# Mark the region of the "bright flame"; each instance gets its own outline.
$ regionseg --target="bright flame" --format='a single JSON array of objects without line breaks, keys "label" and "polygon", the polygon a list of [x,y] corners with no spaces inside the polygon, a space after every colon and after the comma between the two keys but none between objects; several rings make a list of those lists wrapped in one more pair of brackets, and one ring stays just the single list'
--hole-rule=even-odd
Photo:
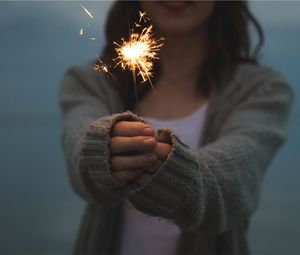
[{"label": "bright flame", "polygon": [[91,19],[93,19],[93,17],[90,11],[89,11],[80,3],[81,8],[86,12]]},{"label": "bright flame", "polygon": [[159,42],[163,39],[156,41],[153,37],[152,28],[154,27],[151,26],[144,28],[140,34],[131,32],[130,36],[130,40],[126,42],[123,38],[121,46],[115,42],[113,42],[117,45],[116,50],[118,57],[114,60],[117,60],[117,65],[121,66],[123,70],[127,68],[132,71],[133,75],[138,75],[142,77],[142,82],[149,80],[150,84],[152,85],[150,77],[151,78],[153,75],[152,71],[153,67],[153,60],[158,58],[157,52],[163,44]]}]

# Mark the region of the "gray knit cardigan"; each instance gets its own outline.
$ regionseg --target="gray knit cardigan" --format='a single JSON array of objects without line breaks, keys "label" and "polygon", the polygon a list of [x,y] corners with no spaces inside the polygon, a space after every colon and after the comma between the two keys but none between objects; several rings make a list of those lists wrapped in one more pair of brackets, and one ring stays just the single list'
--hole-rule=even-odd
[{"label": "gray knit cardigan", "polygon": [[247,227],[252,214],[258,206],[262,179],[271,160],[286,138],[288,117],[293,99],[293,91],[279,73],[268,68],[249,64],[241,64],[237,68],[232,80],[221,89],[212,93],[205,121],[201,146],[196,152],[192,152],[189,147],[179,140],[171,130],[167,129],[157,131],[156,139],[172,144],[172,149],[168,158],[154,175],[152,181],[140,189],[114,180],[110,171],[110,159],[109,144],[111,127],[119,120],[143,121],[142,117],[127,111],[122,106],[119,96],[101,74],[94,72],[90,66],[72,68],[65,74],[60,91],[60,103],[63,114],[64,125],[63,130],[63,143],[69,171],[70,181],[75,191],[88,202],[81,224],[75,247],[74,254],[97,254],[102,255],[119,254],[122,235],[124,200],[128,199],[135,208],[146,214],[163,218],[179,226],[181,231],[176,254],[249,254],[247,242]]}]

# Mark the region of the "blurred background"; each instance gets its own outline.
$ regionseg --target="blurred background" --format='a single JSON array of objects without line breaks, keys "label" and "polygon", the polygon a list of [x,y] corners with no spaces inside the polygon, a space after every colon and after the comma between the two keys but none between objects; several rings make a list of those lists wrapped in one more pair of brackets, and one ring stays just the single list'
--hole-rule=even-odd
[{"label": "blurred background", "polygon": [[[103,45],[103,24],[111,2],[82,2],[94,14],[94,23],[83,12],[78,2],[23,2],[0,1],[0,7],[0,182],[0,254],[70,254],[78,228],[85,203],[73,193],[69,184],[60,141],[61,125],[57,94],[60,81],[65,70],[72,65],[85,63],[95,57]],[[300,105],[296,99],[290,121],[289,140],[280,151],[270,167],[264,181],[261,203],[253,218],[249,235],[251,247],[253,254],[300,254],[299,238],[300,234],[300,188],[299,155],[300,135]],[[249,3],[263,26],[266,38],[262,62],[280,71],[287,78],[294,90],[298,99],[300,95],[299,78],[300,56],[300,2],[295,1],[257,2]],[[88,29],[85,37],[79,37],[79,30],[83,27]]]}]

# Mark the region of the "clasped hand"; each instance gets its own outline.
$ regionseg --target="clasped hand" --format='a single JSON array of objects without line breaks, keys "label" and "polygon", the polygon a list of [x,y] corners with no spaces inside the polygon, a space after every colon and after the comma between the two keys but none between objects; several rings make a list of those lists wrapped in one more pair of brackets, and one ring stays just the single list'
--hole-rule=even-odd
[{"label": "clasped hand", "polygon": [[120,121],[115,124],[112,130],[110,143],[111,163],[111,173],[114,179],[120,182],[128,182],[130,181],[141,186],[142,186],[151,181],[152,175],[158,170],[161,165],[167,158],[171,150],[172,146],[168,144],[159,142],[154,137],[155,130],[150,126],[142,122]]}]

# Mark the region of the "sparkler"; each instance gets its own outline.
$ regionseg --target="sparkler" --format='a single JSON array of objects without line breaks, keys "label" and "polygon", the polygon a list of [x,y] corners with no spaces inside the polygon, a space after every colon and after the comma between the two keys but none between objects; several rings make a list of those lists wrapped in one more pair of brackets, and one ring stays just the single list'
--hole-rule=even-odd
[{"label": "sparkler", "polygon": [[[129,41],[125,41],[123,38],[121,44],[114,42],[116,46],[115,50],[119,56],[115,59],[113,59],[117,62],[116,66],[120,65],[123,70],[127,68],[133,73],[134,81],[136,80],[136,76],[140,76],[142,79],[142,83],[148,80],[153,90],[155,91],[154,87],[151,81],[151,77],[153,76],[153,61],[158,58],[158,52],[163,44],[162,42],[163,38],[156,40],[153,35],[153,26],[151,25],[148,27],[144,28],[140,34],[132,31],[129,37]],[[147,19],[145,12],[139,12],[140,16],[140,22],[142,19],[145,23]]]},{"label": "sparkler", "polygon": [[[132,29],[127,42],[123,37],[122,43],[113,42],[116,46],[117,58],[113,60],[116,62],[116,66],[120,65],[123,70],[127,68],[131,71],[133,75],[134,82],[136,85],[136,76],[140,76],[142,80],[142,83],[148,80],[154,92],[155,92],[154,86],[151,81],[151,77],[153,77],[153,61],[158,58],[158,52],[163,44],[163,38],[156,40],[153,35],[153,26],[151,25],[142,29],[141,33],[136,32]],[[94,65],[94,70],[99,72],[103,72],[108,79],[111,74],[109,71],[109,67],[101,61],[97,55],[98,63]],[[139,11],[139,22],[134,24],[136,29],[141,27],[142,20],[145,23],[150,20],[146,15],[146,12]],[[80,4],[81,7],[90,18],[94,20],[94,18],[90,11],[84,6]],[[81,37],[84,33],[83,28],[81,28],[79,33]],[[94,41],[97,39],[94,37],[90,37],[90,40]]]}]

